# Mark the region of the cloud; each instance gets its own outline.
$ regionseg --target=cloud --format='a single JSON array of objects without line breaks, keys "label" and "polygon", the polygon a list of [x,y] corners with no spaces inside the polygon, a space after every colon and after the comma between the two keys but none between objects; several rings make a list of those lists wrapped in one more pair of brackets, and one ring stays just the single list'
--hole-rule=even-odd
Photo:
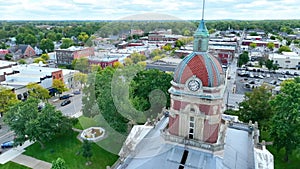
[{"label": "cloud", "polygon": [[[26,20],[30,19],[39,20],[71,20],[75,19],[86,20],[91,20],[96,19],[100,20],[105,19],[113,20],[122,18],[131,15],[150,13],[160,13],[169,15],[183,19],[201,19],[202,7],[201,1],[195,0],[130,0],[126,1],[122,0],[53,0],[50,1],[46,0],[9,0],[0,0],[0,15],[2,20]],[[211,0],[206,2],[205,19],[286,19],[300,19],[300,12],[297,8],[300,4],[299,0],[245,0],[241,1],[231,0]]]}]

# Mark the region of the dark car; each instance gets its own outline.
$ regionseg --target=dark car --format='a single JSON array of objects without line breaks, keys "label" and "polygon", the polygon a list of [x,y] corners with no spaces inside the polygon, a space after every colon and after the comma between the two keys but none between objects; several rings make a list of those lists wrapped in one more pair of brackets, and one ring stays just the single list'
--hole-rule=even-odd
[{"label": "dark car", "polygon": [[61,104],[61,106],[64,106],[71,103],[71,100],[67,99],[69,100],[64,100]]},{"label": "dark car", "polygon": [[60,96],[60,98],[58,99],[62,100],[70,98],[70,95],[68,94],[66,95]]},{"label": "dark car", "polygon": [[7,148],[12,148],[14,145],[14,141],[9,141],[2,143],[1,146],[2,149]]},{"label": "dark car", "polygon": [[296,72],[294,72],[294,76],[298,76],[300,75]]},{"label": "dark car", "polygon": [[73,94],[77,95],[81,93],[79,90],[78,91],[74,91]]}]

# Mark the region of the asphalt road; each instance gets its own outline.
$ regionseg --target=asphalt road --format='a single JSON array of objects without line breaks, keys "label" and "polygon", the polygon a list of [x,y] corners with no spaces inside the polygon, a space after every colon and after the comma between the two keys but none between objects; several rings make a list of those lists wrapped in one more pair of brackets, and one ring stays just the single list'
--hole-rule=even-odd
[{"label": "asphalt road", "polygon": [[[67,116],[71,116],[79,112],[80,110],[81,112],[82,104],[82,94],[78,94],[80,95],[74,95],[74,96],[69,98],[70,101],[71,99],[71,103],[67,105],[63,106],[61,106],[61,103],[65,100],[58,100],[55,102],[53,102],[53,105],[55,105],[57,109],[62,111],[63,114]],[[66,92],[65,94],[67,94]]]}]

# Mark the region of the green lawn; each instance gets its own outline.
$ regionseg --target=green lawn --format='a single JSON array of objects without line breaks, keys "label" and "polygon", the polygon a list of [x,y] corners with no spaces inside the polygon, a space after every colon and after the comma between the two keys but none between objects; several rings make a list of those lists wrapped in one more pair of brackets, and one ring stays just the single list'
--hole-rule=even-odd
[{"label": "green lawn", "polygon": [[17,164],[13,162],[7,162],[6,164],[2,165],[0,163],[0,169],[31,169],[27,167],[22,165]]},{"label": "green lawn", "polygon": [[[278,152],[277,151],[274,147],[275,146],[270,145],[266,147],[268,148],[267,149],[273,154],[274,158],[274,168],[277,169],[298,169],[300,168],[299,164],[300,158],[297,158],[297,154],[295,153],[289,156],[289,162],[286,162],[282,159],[284,159],[284,155],[285,151],[283,149]],[[262,131],[261,134],[261,139],[263,139],[267,141],[270,141],[269,137],[267,133]]]},{"label": "green lawn", "polygon": [[113,153],[114,154],[118,154],[122,146],[124,141],[126,140],[127,136],[117,132],[112,128],[110,126],[101,115],[98,115],[93,118],[84,117],[82,116],[78,118],[79,124],[75,124],[77,125],[73,126],[79,129],[85,128],[84,129],[91,127],[101,127],[105,129],[106,137],[105,135],[106,138],[96,143],[101,147],[102,147],[106,150]]},{"label": "green lawn", "polygon": [[75,155],[81,148],[82,144],[76,137],[78,134],[78,132],[70,132],[69,134],[59,137],[55,139],[50,142],[45,144],[46,148],[41,150],[40,146],[37,142],[31,146],[27,148],[24,154],[31,156],[44,161],[51,162],[59,157],[65,160],[68,168],[73,169],[105,169],[107,165],[111,166],[118,158],[118,156],[107,151],[102,148],[96,144],[92,144],[93,155],[92,158],[92,165],[86,166],[85,164],[86,160],[80,155]]}]

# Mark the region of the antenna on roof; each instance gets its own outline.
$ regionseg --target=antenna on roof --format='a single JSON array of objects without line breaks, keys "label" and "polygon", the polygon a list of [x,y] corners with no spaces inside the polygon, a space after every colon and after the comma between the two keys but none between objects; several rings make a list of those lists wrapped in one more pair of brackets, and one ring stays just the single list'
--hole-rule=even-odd
[{"label": "antenna on roof", "polygon": [[204,12],[205,4],[205,0],[203,0],[203,4],[202,13],[202,21],[204,18]]}]

